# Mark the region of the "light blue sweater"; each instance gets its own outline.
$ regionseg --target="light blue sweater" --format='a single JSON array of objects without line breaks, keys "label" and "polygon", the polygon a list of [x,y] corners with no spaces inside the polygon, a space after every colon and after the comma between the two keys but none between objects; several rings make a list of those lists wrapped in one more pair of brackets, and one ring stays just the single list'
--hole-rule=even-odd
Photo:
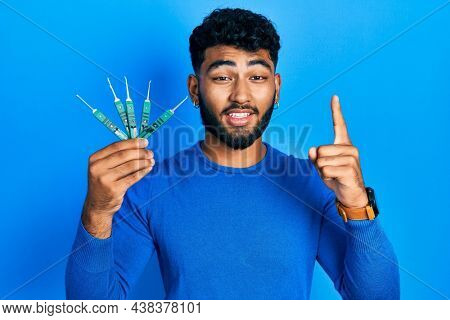
[{"label": "light blue sweater", "polygon": [[334,193],[323,183],[310,160],[287,155],[266,143],[267,151],[265,157],[255,165],[245,168],[224,167],[208,159],[203,152],[199,142],[156,164],[151,172],[127,191],[121,208],[114,216],[111,238],[99,239],[89,234],[80,221],[66,271],[66,293],[68,299],[126,299],[152,255],[156,252],[160,265],[167,299],[309,299],[314,266],[317,260],[334,283],[336,289],[344,299],[398,299],[400,294],[397,259],[379,221],[382,214],[374,220],[351,221],[344,223],[336,210]]}]

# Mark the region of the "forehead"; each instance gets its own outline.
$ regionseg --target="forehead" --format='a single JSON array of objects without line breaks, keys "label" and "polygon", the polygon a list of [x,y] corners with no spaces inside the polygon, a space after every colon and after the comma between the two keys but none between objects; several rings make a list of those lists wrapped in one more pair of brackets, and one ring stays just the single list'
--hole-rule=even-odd
[{"label": "forehead", "polygon": [[201,70],[205,70],[211,62],[218,60],[231,60],[236,62],[236,64],[243,63],[247,64],[247,61],[255,59],[263,59],[267,61],[273,68],[273,63],[270,57],[269,51],[266,49],[260,49],[254,52],[250,52],[242,49],[231,46],[225,45],[215,45],[217,46],[210,47],[205,50],[204,59],[203,64],[202,62]]}]

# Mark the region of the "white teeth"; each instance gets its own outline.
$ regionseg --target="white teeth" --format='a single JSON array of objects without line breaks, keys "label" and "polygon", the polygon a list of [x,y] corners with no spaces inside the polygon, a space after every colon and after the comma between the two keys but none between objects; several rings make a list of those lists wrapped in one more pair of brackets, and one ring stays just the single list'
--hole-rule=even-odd
[{"label": "white teeth", "polygon": [[234,118],[242,118],[246,117],[250,115],[250,113],[232,113],[228,114],[228,115]]}]

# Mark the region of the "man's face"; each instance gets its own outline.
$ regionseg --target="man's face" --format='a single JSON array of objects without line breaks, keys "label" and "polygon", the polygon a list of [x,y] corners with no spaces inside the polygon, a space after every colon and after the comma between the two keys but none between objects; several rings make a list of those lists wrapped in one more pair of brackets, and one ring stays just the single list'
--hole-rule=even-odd
[{"label": "man's face", "polygon": [[262,135],[270,120],[275,100],[279,89],[280,77],[274,73],[274,65],[267,50],[261,49],[255,52],[250,52],[230,46],[221,46],[209,47],[205,52],[205,58],[199,72],[199,84],[198,97],[202,121],[206,130],[234,149],[244,149],[250,146]]}]

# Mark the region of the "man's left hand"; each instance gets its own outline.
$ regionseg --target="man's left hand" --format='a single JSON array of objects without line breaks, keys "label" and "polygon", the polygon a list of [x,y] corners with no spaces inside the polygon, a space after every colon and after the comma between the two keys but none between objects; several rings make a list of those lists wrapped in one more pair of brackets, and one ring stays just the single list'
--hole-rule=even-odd
[{"label": "man's left hand", "polygon": [[337,198],[344,206],[352,208],[359,208],[368,205],[368,199],[364,184],[360,165],[358,149],[352,145],[343,116],[338,96],[334,95],[331,100],[331,106],[335,137],[333,144],[326,145],[322,145],[318,147],[311,147],[309,150],[309,157],[316,167],[324,183],[335,192]]}]

